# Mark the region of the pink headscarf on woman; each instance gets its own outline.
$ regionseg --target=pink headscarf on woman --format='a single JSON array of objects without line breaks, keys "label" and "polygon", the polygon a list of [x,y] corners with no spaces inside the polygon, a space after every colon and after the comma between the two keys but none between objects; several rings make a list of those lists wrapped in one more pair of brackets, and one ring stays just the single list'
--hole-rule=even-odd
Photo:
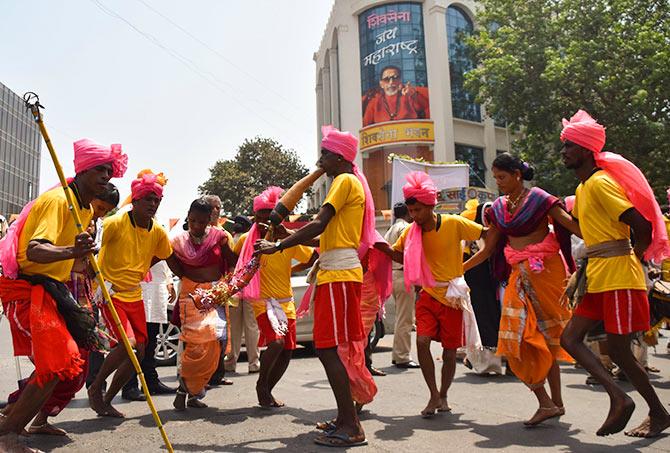
[{"label": "pink headscarf on woman", "polygon": [[123,177],[127,169],[128,157],[122,150],[121,144],[114,144],[107,146],[97,144],[89,139],[85,138],[73,143],[74,149],[74,163],[75,173],[77,174],[102,164],[111,163],[113,168],[112,178],[118,178]]},{"label": "pink headscarf on woman", "polygon": [[359,258],[363,259],[369,248],[373,246],[376,241],[375,226],[375,210],[372,195],[366,178],[355,163],[358,147],[358,140],[352,133],[340,131],[331,125],[321,127],[322,135],[321,148],[342,156],[347,161],[352,163],[354,175],[358,178],[362,185],[365,195],[365,209],[359,251],[358,249]]},{"label": "pink headscarf on woman", "polygon": [[[260,237],[260,233],[258,229],[258,225],[255,221],[248,233],[239,255],[235,269],[235,273],[242,270],[252,258],[254,250],[254,245]],[[253,199],[253,208],[254,212],[274,209],[284,191],[281,187],[271,186]],[[260,296],[260,272],[256,272],[249,283],[241,292],[243,298],[248,299],[258,299]]]},{"label": "pink headscarf on woman", "polygon": [[563,129],[560,136],[562,142],[571,141],[593,152],[596,166],[604,170],[621,186],[630,202],[652,225],[652,240],[644,255],[645,259],[659,261],[670,255],[670,247],[662,213],[651,188],[647,180],[639,168],[619,154],[602,151],[606,140],[605,128],[583,110],[579,110],[569,121],[562,119]]},{"label": "pink headscarf on woman", "polygon": [[[404,278],[407,291],[410,291],[411,286],[418,285],[425,287],[436,287],[436,282],[426,258],[422,243],[422,227],[413,221],[406,237],[404,251]],[[407,182],[403,187],[403,193],[405,200],[412,198],[427,206],[435,206],[437,202],[437,189],[429,175],[425,172],[415,171],[406,175]]]},{"label": "pink headscarf on woman", "polygon": [[[111,163],[113,169],[112,178],[122,178],[127,168],[128,156],[122,152],[120,143],[106,147],[95,143],[88,139],[82,139],[73,143],[74,151],[74,161],[75,175],[100,165]],[[5,237],[0,240],[0,263],[2,267],[4,276],[14,279],[18,277],[19,268],[17,259],[19,238],[29,214],[36,200],[31,200],[22,210],[15,222],[10,226]],[[59,188],[61,184],[57,184],[44,192]],[[65,179],[68,185],[72,182],[73,177]]]}]

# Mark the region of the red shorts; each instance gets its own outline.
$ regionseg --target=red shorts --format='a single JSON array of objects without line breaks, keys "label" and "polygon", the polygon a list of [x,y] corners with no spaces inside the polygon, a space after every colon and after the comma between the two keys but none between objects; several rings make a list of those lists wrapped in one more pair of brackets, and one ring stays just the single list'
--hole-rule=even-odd
[{"label": "red shorts", "polygon": [[[146,322],[146,318],[143,300],[131,302],[125,302],[112,298],[113,303],[120,320],[121,325],[125,331],[129,339],[133,338],[137,344],[141,344],[146,345],[148,337]],[[118,330],[108,304],[102,306],[102,312],[105,322],[116,341],[110,340],[111,345],[114,346],[121,341],[121,336]]]},{"label": "red shorts", "polygon": [[572,314],[594,320],[603,320],[606,333],[623,335],[635,332],[646,331],[650,329],[650,312],[648,299],[646,291],[634,289],[622,289],[598,293],[586,293]]},{"label": "red shorts", "polygon": [[361,341],[366,338],[360,313],[361,283],[348,281],[350,282],[335,282],[322,284],[317,286],[314,301],[314,312],[313,335],[314,344],[317,349],[333,348],[339,344],[354,341]]},{"label": "red shorts", "polygon": [[284,350],[295,350],[297,346],[296,339],[296,319],[288,319],[288,332],[283,336],[278,335],[274,330],[266,313],[263,313],[256,318],[260,333],[258,346],[262,347],[266,346],[270,343],[282,339],[284,340]]},{"label": "red shorts", "polygon": [[425,291],[421,291],[419,298],[416,303],[416,324],[417,336],[423,336],[430,337],[435,341],[439,341],[444,349],[456,349],[465,345],[465,335],[462,310],[449,307],[441,303]]}]

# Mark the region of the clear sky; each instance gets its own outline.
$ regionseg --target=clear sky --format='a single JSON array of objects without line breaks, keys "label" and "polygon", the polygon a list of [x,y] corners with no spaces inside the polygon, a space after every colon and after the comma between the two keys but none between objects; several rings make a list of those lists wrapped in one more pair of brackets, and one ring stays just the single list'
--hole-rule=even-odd
[{"label": "clear sky", "polygon": [[[197,188],[209,175],[208,169],[219,159],[231,159],[244,139],[257,136],[270,137],[295,150],[310,169],[316,160],[315,65],[311,57],[318,48],[333,0],[67,0],[0,0],[0,78],[13,92],[37,91],[45,108],[45,122],[67,175],[73,173],[72,142],[85,137],[104,144],[121,143],[130,160],[126,178],[112,181],[118,185],[123,199],[129,192],[130,179],[142,168],[163,171],[169,180],[158,216],[163,223],[170,217],[182,217],[197,194]],[[41,171],[41,191],[58,181],[44,144]]]}]

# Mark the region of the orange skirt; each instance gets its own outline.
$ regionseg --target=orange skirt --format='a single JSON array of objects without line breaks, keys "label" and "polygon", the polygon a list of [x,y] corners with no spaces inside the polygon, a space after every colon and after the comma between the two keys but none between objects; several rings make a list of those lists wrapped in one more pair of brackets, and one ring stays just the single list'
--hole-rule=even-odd
[{"label": "orange skirt", "polygon": [[559,302],[565,287],[567,277],[564,264],[559,254],[544,258],[544,270],[538,273],[531,272],[528,268],[527,261],[514,265],[504,296],[498,343],[497,354],[506,357],[512,370],[523,382],[532,387],[543,384],[551,367],[556,360],[574,361],[560,345],[560,337],[571,316],[570,310]]}]

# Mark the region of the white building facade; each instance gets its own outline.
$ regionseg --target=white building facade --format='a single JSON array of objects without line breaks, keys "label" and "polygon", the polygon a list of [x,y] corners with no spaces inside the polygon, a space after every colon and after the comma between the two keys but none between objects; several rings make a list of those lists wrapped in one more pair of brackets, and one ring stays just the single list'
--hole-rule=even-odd
[{"label": "white building facade", "polygon": [[[316,66],[317,150],[321,139],[320,126],[330,124],[356,134],[360,141],[359,165],[368,178],[377,210],[390,209],[391,179],[390,154],[403,155],[438,162],[464,161],[470,164],[470,185],[494,189],[495,185],[489,168],[497,153],[509,150],[509,136],[504,126],[495,123],[464,89],[464,73],[473,67],[465,52],[464,38],[475,29],[476,1],[429,0],[399,1],[361,0],[335,0],[319,49],[314,55]],[[319,207],[327,192],[329,182],[324,177],[314,187],[309,207]]]}]

